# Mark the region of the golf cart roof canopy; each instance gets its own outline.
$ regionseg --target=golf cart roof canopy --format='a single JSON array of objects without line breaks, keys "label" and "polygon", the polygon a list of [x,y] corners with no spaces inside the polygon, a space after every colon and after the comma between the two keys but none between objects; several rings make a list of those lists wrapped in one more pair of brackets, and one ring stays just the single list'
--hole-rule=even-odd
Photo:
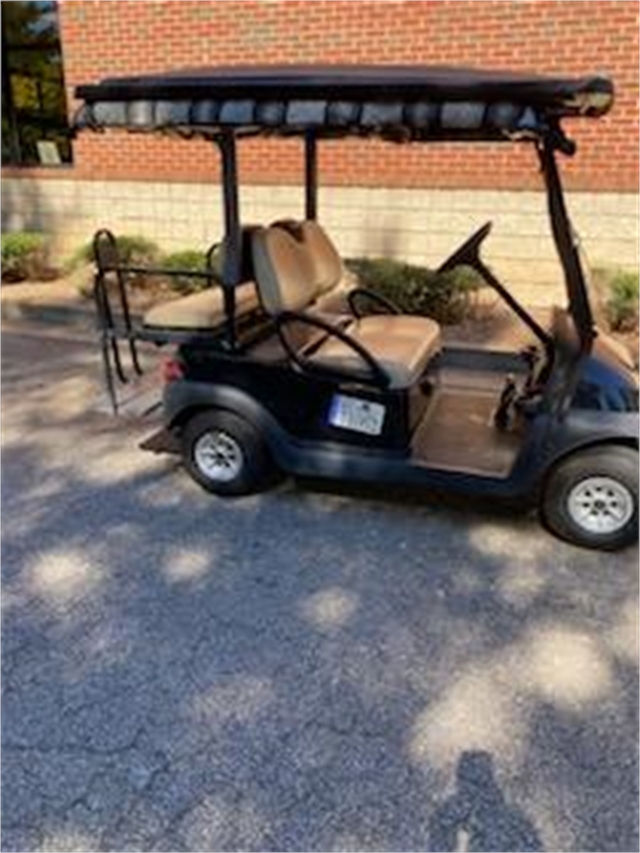
[{"label": "golf cart roof canopy", "polygon": [[75,129],[121,128],[130,131],[153,131],[214,139],[230,131],[235,135],[303,135],[311,132],[318,138],[353,136],[377,136],[395,141],[541,139],[565,116],[603,116],[613,104],[613,85],[609,79],[599,76],[575,78],[549,77],[511,72],[435,66],[352,66],[254,66],[209,68],[106,79],[97,84],[78,86],[75,95],[84,102],[75,117]]}]

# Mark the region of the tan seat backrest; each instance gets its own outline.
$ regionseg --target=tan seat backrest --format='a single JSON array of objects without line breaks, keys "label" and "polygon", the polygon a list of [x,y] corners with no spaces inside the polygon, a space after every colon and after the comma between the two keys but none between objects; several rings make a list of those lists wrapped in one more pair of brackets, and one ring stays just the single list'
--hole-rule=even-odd
[{"label": "tan seat backrest", "polygon": [[338,285],[344,275],[345,269],[341,258],[335,246],[323,228],[315,221],[308,220],[301,223],[300,229],[303,244],[307,246],[311,253],[315,271],[316,284],[320,292],[323,293]]},{"label": "tan seat backrest", "polygon": [[273,227],[257,229],[252,236],[252,249],[255,278],[263,308],[269,315],[276,315],[285,310],[297,311],[303,309],[315,299],[318,289],[314,280],[314,272],[309,253],[284,228]]},{"label": "tan seat backrest", "polygon": [[314,279],[318,295],[327,292],[339,284],[345,273],[344,265],[336,248],[324,230],[315,220],[305,220],[301,222],[285,221],[273,224],[277,227],[287,230],[309,254],[312,266]]}]

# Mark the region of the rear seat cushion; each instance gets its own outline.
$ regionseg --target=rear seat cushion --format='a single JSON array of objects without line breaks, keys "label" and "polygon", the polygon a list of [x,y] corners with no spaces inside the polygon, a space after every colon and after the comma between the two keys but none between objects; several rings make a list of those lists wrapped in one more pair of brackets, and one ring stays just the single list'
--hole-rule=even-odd
[{"label": "rear seat cushion", "polygon": [[[151,308],[144,316],[144,325],[148,327],[205,330],[218,328],[225,320],[223,292],[222,287],[214,286],[193,294],[159,304]],[[247,282],[236,287],[236,315],[245,314],[257,308],[259,304],[256,288],[254,282]]]}]

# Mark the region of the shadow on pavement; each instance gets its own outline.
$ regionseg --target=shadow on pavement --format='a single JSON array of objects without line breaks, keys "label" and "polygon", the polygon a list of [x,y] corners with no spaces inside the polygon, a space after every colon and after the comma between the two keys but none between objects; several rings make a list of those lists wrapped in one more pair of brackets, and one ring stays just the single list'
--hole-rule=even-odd
[{"label": "shadow on pavement", "polygon": [[[81,401],[59,403],[70,374],[50,367],[41,386],[27,384],[35,365],[13,357],[3,392],[3,763],[3,850],[146,850],[628,850],[637,848],[637,551],[605,556],[572,548],[549,537],[525,518],[504,518],[477,509],[455,510],[438,502],[407,504],[305,492],[289,484],[272,493],[227,502],[202,493],[176,465],[136,449],[141,431],[83,414]],[[87,366],[79,352],[66,363],[72,374],[85,379]]]},{"label": "shadow on pavement", "polygon": [[456,791],[434,813],[429,826],[429,851],[542,851],[543,847],[534,826],[521,810],[509,805],[496,780],[492,756],[484,751],[467,751],[461,755],[456,770]]}]

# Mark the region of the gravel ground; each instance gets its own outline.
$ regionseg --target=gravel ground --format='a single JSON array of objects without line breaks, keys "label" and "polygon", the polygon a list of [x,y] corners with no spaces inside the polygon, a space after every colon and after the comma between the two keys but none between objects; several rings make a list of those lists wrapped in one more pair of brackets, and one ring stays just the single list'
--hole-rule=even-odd
[{"label": "gravel ground", "polygon": [[191,483],[174,459],[144,453],[137,448],[150,429],[138,423],[119,423],[91,412],[97,363],[88,345],[7,330],[3,335],[3,594],[2,845],[4,850],[638,850],[637,691],[638,647],[637,549],[609,556],[576,549],[550,538],[534,520],[432,500],[410,503],[323,493],[289,483],[269,494],[226,502],[210,497]]}]

